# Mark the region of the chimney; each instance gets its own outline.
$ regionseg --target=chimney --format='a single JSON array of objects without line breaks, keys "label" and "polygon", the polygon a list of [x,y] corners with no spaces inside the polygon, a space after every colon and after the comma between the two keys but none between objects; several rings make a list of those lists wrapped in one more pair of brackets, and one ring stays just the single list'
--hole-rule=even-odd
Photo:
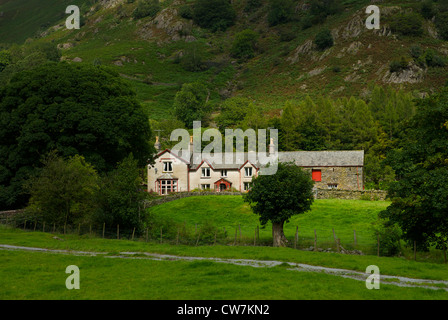
[{"label": "chimney", "polygon": [[157,153],[159,153],[161,150],[161,143],[159,142],[159,138],[160,137],[156,136],[156,141],[154,145],[155,148]]},{"label": "chimney", "polygon": [[275,149],[274,140],[273,138],[270,139],[269,150],[269,155],[273,155],[275,153]]}]

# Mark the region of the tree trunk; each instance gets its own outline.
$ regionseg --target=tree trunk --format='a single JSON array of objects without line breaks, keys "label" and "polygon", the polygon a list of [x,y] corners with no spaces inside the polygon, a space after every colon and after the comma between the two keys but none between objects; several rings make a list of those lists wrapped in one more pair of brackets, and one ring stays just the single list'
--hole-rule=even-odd
[{"label": "tree trunk", "polygon": [[273,223],[272,224],[273,246],[276,247],[285,247],[288,242],[288,241],[285,236],[283,230],[284,221],[281,222]]}]

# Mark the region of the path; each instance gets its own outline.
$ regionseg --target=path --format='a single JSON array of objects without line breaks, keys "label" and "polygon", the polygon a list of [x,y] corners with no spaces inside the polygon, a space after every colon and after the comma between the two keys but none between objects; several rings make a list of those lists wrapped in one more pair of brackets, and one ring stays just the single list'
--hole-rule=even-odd
[{"label": "path", "polygon": [[[285,264],[289,266],[287,270],[306,272],[322,272],[333,275],[361,281],[365,281],[370,274],[352,270],[324,267],[298,263],[269,260],[235,259],[228,259],[208,257],[193,257],[141,252],[121,252],[116,255],[110,255],[110,253],[104,252],[77,251],[71,250],[46,249],[42,248],[28,247],[9,245],[4,245],[0,244],[0,250],[14,250],[40,252],[44,252],[56,254],[65,254],[79,256],[102,256],[106,258],[139,259],[145,259],[163,261],[211,261],[217,263],[223,263],[243,266],[260,267],[273,267]],[[380,276],[381,282],[402,287],[418,287],[437,290],[442,289],[448,292],[448,281],[440,280],[419,279],[397,276],[381,275]]]}]

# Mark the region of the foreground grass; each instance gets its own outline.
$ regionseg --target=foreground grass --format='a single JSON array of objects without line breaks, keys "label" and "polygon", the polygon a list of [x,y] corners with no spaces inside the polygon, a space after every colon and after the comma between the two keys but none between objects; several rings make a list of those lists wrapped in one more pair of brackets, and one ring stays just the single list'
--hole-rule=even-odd
[{"label": "foreground grass", "polygon": [[0,232],[0,244],[5,244],[53,249],[77,250],[114,253],[127,251],[161,253],[184,256],[216,257],[221,258],[233,258],[287,261],[336,268],[341,268],[365,272],[367,265],[377,265],[382,274],[437,280],[448,280],[448,269],[445,264],[440,264],[408,260],[401,258],[378,257],[370,255],[363,256],[303,251],[290,248],[257,247],[249,246],[190,246],[148,243],[140,241],[114,240],[72,235],[57,235],[65,241],[53,239],[53,234],[38,232],[25,232],[20,230],[1,227]]},{"label": "foreground grass", "polygon": [[[84,257],[30,252],[0,251],[0,299],[164,299],[168,300],[175,299],[187,300],[254,299],[272,300],[279,299],[447,299],[448,295],[445,291],[416,288],[403,288],[382,284],[380,290],[367,290],[364,282],[342,278],[320,273],[310,273],[291,271],[281,266],[272,268],[255,268],[242,266],[226,265],[210,262],[156,261],[132,259],[114,259],[102,257]],[[77,265],[80,270],[80,290],[67,290],[65,286],[66,275],[65,270],[68,265]]]}]

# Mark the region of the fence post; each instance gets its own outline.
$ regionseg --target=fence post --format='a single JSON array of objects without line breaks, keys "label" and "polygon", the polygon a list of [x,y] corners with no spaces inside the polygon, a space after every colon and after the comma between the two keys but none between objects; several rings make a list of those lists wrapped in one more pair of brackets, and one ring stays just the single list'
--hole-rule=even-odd
[{"label": "fence post", "polygon": [[64,236],[66,233],[66,223],[64,223]]},{"label": "fence post", "polygon": [[117,224],[117,240],[119,240],[119,224]]},{"label": "fence post", "polygon": [[337,243],[337,238],[336,240],[335,231],[333,227],[332,230],[333,234],[334,242]]},{"label": "fence post", "polygon": [[134,227],[132,235],[132,237],[131,241],[135,240],[134,239],[135,229],[135,227]]},{"label": "fence post", "polygon": [[341,253],[340,244],[340,239],[338,238],[336,242],[337,244],[337,252],[340,253]]},{"label": "fence post", "polygon": [[315,237],[314,242],[314,251],[317,251],[317,234],[316,229],[314,229],[314,233]]},{"label": "fence post", "polygon": [[380,254],[380,237],[378,232],[377,234],[377,255],[379,258]]},{"label": "fence post", "polygon": [[180,232],[180,228],[178,228],[176,239],[176,245],[179,245],[179,238]]},{"label": "fence post", "polygon": [[80,235],[80,222],[78,225],[78,235]]},{"label": "fence post", "polygon": [[105,236],[105,221],[103,224],[102,238],[106,237]]},{"label": "fence post", "polygon": [[298,239],[298,226],[296,226],[296,231],[294,241],[294,249],[297,249]]},{"label": "fence post", "polygon": [[416,241],[414,241],[414,259],[416,262]]},{"label": "fence post", "polygon": [[160,242],[162,245],[163,241],[163,226],[161,226],[160,233]]},{"label": "fence post", "polygon": [[241,229],[241,225],[240,224],[238,225],[239,229],[239,241],[241,244],[242,238]]},{"label": "fence post", "polygon": [[25,220],[24,223],[24,232],[26,229],[26,224],[27,220]]},{"label": "fence post", "polygon": [[45,232],[45,220],[43,223],[43,232]]},{"label": "fence post", "polygon": [[55,222],[53,225],[53,233],[55,233]]},{"label": "fence post", "polygon": [[237,230],[238,230],[236,226],[235,230],[235,234],[234,243],[233,245],[236,245],[237,237]]},{"label": "fence post", "polygon": [[148,242],[148,228],[146,228],[146,242]]},{"label": "fence post", "polygon": [[35,221],[34,228],[34,230],[32,231],[36,231],[37,222],[37,218]]}]

